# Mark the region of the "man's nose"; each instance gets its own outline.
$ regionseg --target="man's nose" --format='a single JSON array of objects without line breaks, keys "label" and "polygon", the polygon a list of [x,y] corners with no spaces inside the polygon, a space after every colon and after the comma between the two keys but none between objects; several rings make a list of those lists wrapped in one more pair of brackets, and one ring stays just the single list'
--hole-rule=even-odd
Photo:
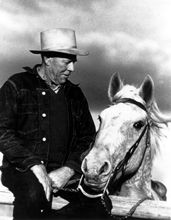
[{"label": "man's nose", "polygon": [[72,62],[70,62],[67,67],[67,70],[72,71],[74,71],[74,63]]}]

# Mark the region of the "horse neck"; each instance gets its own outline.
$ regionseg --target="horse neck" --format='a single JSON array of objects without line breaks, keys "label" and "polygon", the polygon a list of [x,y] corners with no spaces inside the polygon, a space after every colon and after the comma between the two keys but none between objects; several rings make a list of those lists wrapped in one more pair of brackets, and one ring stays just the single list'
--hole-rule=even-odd
[{"label": "horse neck", "polygon": [[151,171],[152,167],[151,154],[151,150],[150,146],[146,148],[146,151],[142,162],[138,170],[134,176],[125,182],[122,186],[121,191],[121,195],[124,196],[130,196],[136,198],[140,198],[146,196],[152,197],[151,196]]}]

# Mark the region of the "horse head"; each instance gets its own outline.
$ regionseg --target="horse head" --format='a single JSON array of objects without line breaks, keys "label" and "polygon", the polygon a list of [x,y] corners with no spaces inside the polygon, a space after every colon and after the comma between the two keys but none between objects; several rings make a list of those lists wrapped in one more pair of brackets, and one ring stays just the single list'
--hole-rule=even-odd
[{"label": "horse head", "polygon": [[129,196],[137,198],[145,197],[144,195],[151,197],[151,176],[152,160],[155,154],[158,143],[157,139],[160,135],[160,128],[159,124],[166,123],[166,120],[161,115],[154,99],[154,84],[152,79],[148,74],[140,86],[136,87],[131,85],[125,85],[121,79],[119,74],[115,73],[110,80],[108,88],[108,95],[111,105],[100,113],[99,118],[100,123],[95,140],[90,150],[83,160],[82,165],[82,170],[84,177],[84,185],[92,189],[93,191],[100,192],[107,188],[114,194],[118,194],[122,196]]}]

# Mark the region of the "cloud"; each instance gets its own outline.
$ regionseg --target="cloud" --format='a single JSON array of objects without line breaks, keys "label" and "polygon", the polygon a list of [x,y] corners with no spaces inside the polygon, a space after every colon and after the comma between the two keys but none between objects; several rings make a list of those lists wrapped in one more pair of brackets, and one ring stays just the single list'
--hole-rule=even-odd
[{"label": "cloud", "polygon": [[103,49],[104,58],[107,63],[115,62],[116,63],[123,63],[123,65],[128,65],[139,62],[145,62],[153,64],[151,65],[156,65],[158,68],[157,74],[163,74],[168,75],[168,73],[171,69],[171,65],[169,65],[171,62],[171,53],[168,49],[164,47],[160,47],[160,43],[151,39],[140,39],[129,34],[125,32],[117,32],[115,31],[109,35],[96,32],[91,32],[86,35],[83,40],[87,43],[87,45],[97,45]]},{"label": "cloud", "polygon": [[[150,1],[145,0],[141,1],[129,0],[131,1],[113,1],[109,0],[105,1],[86,1],[86,3],[77,0],[73,0],[71,5],[69,0],[59,1],[51,0],[47,2],[42,0],[33,1],[33,0],[28,1],[18,0],[16,1],[8,0],[6,1],[1,1],[2,6],[0,10],[1,16],[0,25],[3,29],[1,36],[3,44],[2,45],[3,54],[13,55],[11,51],[20,51],[20,52],[26,48],[39,48],[39,32],[48,28],[61,27],[71,27],[78,30],[77,38],[79,46],[89,47],[93,44],[97,47],[103,48],[104,58],[107,62],[121,62],[130,64],[138,61],[142,59],[157,64],[159,73],[162,74],[169,75],[171,68],[170,61],[171,53],[168,46],[170,46],[170,41],[168,37],[164,42],[163,38],[170,35],[171,35],[170,28],[169,29],[165,19],[170,19],[170,12],[171,4],[166,0],[164,5],[162,1],[158,0],[154,7],[154,0]],[[164,9],[164,13],[161,13],[160,7]],[[168,35],[163,35],[164,32]]]},{"label": "cloud", "polygon": [[171,77],[170,73],[171,69],[171,55],[170,48],[171,44],[170,40],[171,34],[170,27],[168,22],[171,18],[170,10],[171,4],[170,0],[161,1],[163,0],[143,0],[139,1],[135,0],[121,0],[117,1],[109,0],[103,1],[93,0],[89,1],[71,0],[49,0],[48,2],[43,0],[31,0],[27,1],[21,0],[9,0],[1,1],[0,14],[0,27],[3,30],[0,35],[1,45],[0,52],[1,58],[0,62],[2,75],[0,75],[1,85],[11,72],[19,71],[23,65],[34,65],[35,62],[40,62],[39,56],[33,56],[27,51],[30,49],[35,49],[39,48],[39,32],[46,29],[57,27],[69,27],[75,29],[77,34],[78,47],[90,50],[90,56],[83,59],[80,58],[76,69],[79,73],[72,77],[76,82],[80,82],[86,93],[93,108],[100,108],[108,103],[106,92],[110,76],[114,72],[119,71],[125,82],[139,84],[144,78],[147,73],[151,74],[154,80],[156,89],[156,95],[163,107],[167,109],[171,108],[171,104],[167,104],[167,100],[171,94]]}]

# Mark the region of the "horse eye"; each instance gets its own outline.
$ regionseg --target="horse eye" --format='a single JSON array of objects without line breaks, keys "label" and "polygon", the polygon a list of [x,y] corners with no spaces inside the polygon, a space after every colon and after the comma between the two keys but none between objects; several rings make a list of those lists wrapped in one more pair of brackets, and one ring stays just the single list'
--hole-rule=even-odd
[{"label": "horse eye", "polygon": [[136,130],[140,130],[144,125],[144,122],[143,121],[139,121],[135,123],[133,124],[135,125],[133,125]]}]

